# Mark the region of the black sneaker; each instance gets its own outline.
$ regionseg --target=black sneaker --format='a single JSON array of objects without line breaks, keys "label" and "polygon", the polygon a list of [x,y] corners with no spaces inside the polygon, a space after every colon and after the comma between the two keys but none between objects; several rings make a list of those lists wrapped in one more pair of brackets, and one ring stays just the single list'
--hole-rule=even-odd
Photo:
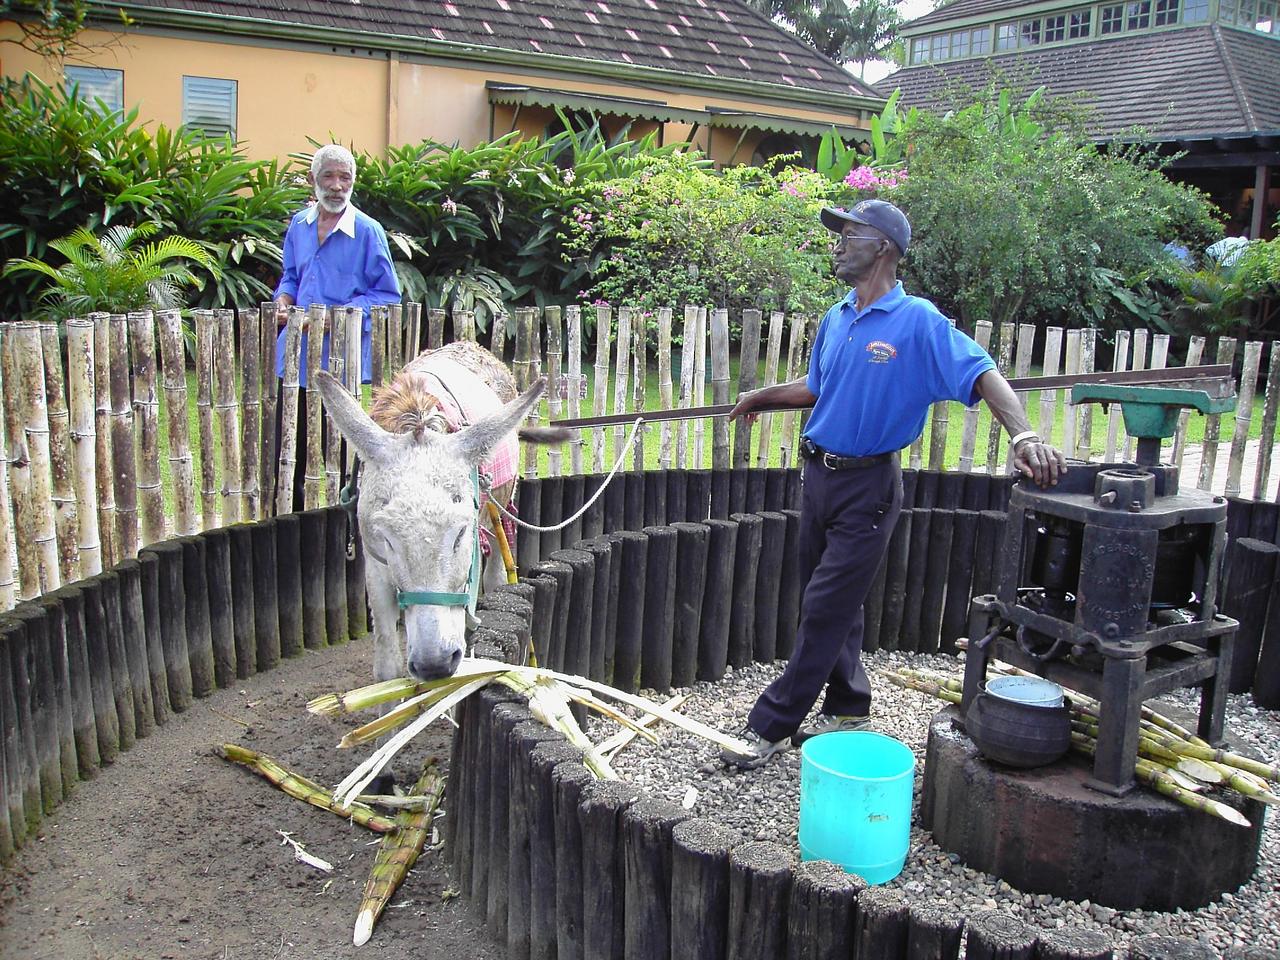
[{"label": "black sneaker", "polygon": [[773,755],[791,749],[791,744],[785,739],[776,742],[766,740],[747,726],[738,736],[747,743],[748,749],[741,753],[723,747],[720,755],[724,763],[743,769],[753,769],[765,765]]},{"label": "black sneaker", "polygon": [[829,714],[819,714],[813,723],[803,727],[792,736],[791,743],[798,748],[806,741],[814,737],[825,733],[839,731],[852,731],[870,728],[869,716],[841,716]]}]

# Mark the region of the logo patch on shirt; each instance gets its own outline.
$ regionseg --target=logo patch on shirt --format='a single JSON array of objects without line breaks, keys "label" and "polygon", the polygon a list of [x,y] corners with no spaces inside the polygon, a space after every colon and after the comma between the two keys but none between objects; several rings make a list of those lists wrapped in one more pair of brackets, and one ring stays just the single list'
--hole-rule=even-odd
[{"label": "logo patch on shirt", "polygon": [[880,340],[874,340],[867,344],[866,349],[870,356],[867,360],[872,363],[887,363],[896,357],[897,353],[896,348],[890,343]]}]

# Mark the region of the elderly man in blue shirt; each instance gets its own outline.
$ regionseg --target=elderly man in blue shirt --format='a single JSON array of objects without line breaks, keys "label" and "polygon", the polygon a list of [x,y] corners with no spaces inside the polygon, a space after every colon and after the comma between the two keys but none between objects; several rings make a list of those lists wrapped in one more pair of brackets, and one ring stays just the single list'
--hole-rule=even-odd
[{"label": "elderly man in blue shirt", "polygon": [[[334,143],[319,148],[313,155],[309,177],[317,201],[292,217],[284,242],[283,273],[275,292],[278,324],[283,328],[290,305],[305,308],[314,303],[337,307],[359,307],[363,313],[361,344],[362,381],[370,382],[371,358],[371,306],[400,303],[401,295],[383,226],[350,203],[357,169],[353,155],[347,149]],[[276,374],[284,376],[284,329],[280,331],[276,347]],[[301,337],[300,381],[306,384],[307,332]],[[306,424],[306,390],[299,392],[298,423]],[[305,432],[299,429],[299,464],[305,460]],[[329,335],[325,332],[321,364],[328,367]],[[301,502],[302,477],[294,477],[295,502]]]},{"label": "elderly man in blue shirt", "polygon": [[[1061,453],[1034,433],[1015,393],[984,350],[950,323],[930,301],[906,294],[895,273],[912,237],[908,220],[898,208],[882,200],[865,200],[848,211],[829,207],[820,212],[823,225],[838,236],[833,248],[834,275],[854,288],[827,312],[815,338],[807,377],[744,394],[729,415],[731,419],[777,405],[814,408],[800,445],[805,462],[799,537],[800,578],[805,584],[794,651],[782,675],[765,689],[748,715],[743,737],[748,752],[723,751],[723,760],[737,767],[759,767],[779,752],[827,731],[858,729],[869,724],[871,688],[860,658],[863,638],[863,604],[898,518],[903,496],[898,452],[921,435],[931,403],[949,399],[971,405],[983,398],[1012,438],[1014,467],[1042,486],[1055,483],[1066,466]],[[801,724],[826,689],[817,717],[807,727]]]}]

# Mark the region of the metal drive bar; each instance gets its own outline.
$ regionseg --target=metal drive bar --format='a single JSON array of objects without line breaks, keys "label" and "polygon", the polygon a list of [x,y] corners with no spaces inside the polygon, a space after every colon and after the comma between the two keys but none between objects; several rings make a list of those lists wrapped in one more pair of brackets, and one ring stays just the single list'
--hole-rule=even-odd
[{"label": "metal drive bar", "polygon": [[[1155,384],[1206,389],[1219,396],[1232,390],[1230,363],[1176,368],[1111,371],[1009,379],[1010,386],[1016,391],[1065,388],[1079,384],[1101,383],[1106,384]],[[708,406],[647,411],[551,421],[550,425],[568,428],[596,427],[630,423],[639,418],[647,422],[656,422],[724,416],[733,409],[734,403]],[[759,408],[756,412],[805,408],[776,404]]]}]

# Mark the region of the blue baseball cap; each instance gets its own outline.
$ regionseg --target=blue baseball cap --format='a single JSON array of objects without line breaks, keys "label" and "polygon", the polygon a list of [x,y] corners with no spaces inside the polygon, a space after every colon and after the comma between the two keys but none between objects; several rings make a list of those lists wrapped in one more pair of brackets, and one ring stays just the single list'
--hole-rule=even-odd
[{"label": "blue baseball cap", "polygon": [[855,223],[873,227],[892,241],[904,256],[909,246],[911,235],[911,226],[905,215],[894,205],[886,201],[875,199],[862,200],[849,210],[833,207],[824,207],[820,214],[821,223],[829,230],[838,233],[842,231],[844,223]]}]

